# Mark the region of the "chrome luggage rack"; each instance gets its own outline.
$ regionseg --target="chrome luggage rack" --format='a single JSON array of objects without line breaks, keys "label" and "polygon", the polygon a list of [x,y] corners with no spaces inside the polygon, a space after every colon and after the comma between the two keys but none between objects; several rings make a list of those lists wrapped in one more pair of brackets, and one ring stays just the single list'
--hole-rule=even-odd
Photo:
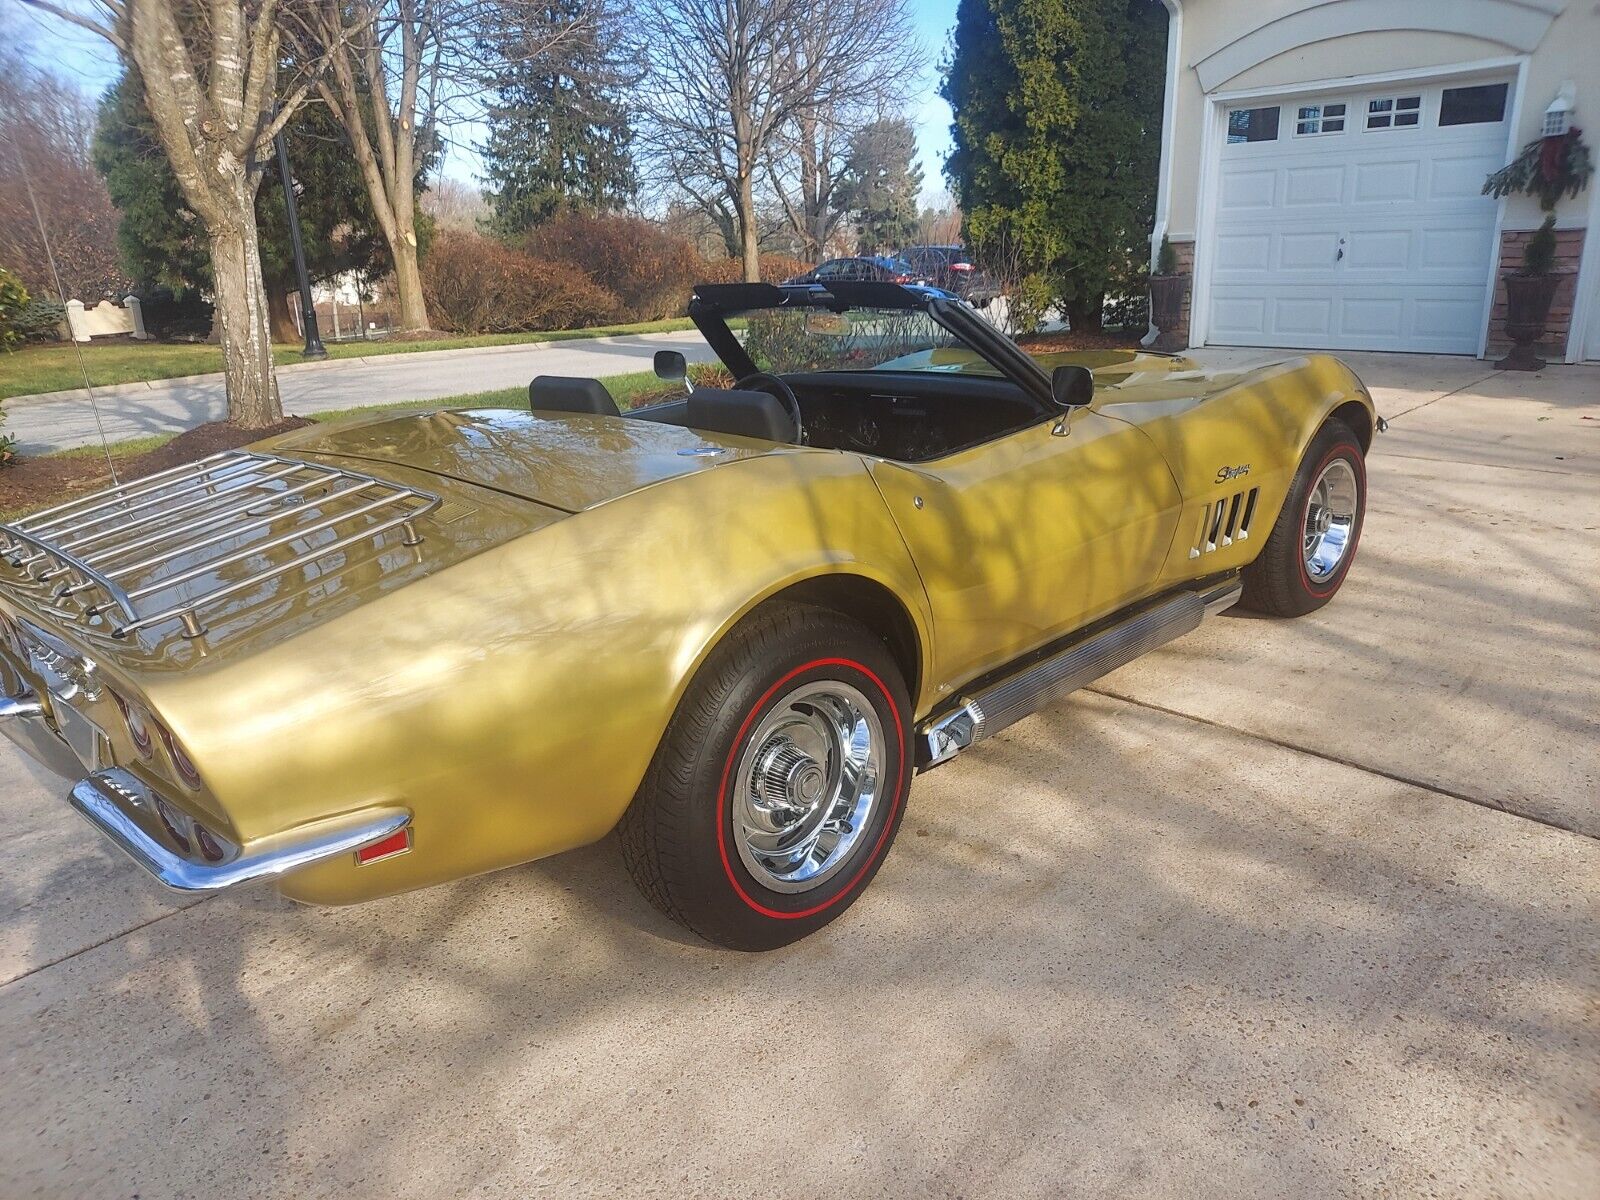
[{"label": "chrome luggage rack", "polygon": [[[87,619],[104,619],[117,639],[164,622],[177,621],[188,638],[204,635],[199,610],[332,554],[399,528],[403,546],[422,542],[415,522],[441,504],[438,496],[350,470],[258,452],[226,451],[0,525],[0,559],[19,569],[27,581],[54,585],[50,597],[59,603],[76,597]],[[235,577],[251,560],[286,548],[287,558]]]}]

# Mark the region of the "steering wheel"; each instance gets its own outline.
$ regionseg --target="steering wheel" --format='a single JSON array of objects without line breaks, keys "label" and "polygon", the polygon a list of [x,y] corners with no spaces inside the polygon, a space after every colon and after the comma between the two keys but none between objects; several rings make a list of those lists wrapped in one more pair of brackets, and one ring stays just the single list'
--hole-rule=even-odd
[{"label": "steering wheel", "polygon": [[795,424],[797,444],[805,444],[805,433],[801,410],[796,394],[783,379],[773,374],[758,371],[737,380],[735,384],[736,389],[764,391],[776,397],[783,405]]}]

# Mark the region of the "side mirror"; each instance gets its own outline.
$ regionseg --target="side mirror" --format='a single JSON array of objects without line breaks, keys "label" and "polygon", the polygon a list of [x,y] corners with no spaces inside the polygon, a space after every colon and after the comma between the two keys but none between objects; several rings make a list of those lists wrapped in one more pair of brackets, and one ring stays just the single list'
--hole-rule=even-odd
[{"label": "side mirror", "polygon": [[1055,368],[1051,377],[1051,387],[1052,397],[1057,406],[1065,410],[1090,405],[1094,392],[1093,374],[1086,368],[1076,365],[1063,365]]},{"label": "side mirror", "polygon": [[681,352],[668,350],[657,350],[653,357],[653,372],[660,380],[671,382],[685,382],[687,377],[687,364],[685,356]]}]

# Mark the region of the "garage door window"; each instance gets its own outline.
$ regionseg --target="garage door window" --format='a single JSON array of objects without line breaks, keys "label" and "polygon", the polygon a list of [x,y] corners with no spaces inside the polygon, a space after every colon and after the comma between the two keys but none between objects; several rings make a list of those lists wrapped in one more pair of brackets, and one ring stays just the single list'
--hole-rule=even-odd
[{"label": "garage door window", "polygon": [[1480,123],[1498,123],[1503,119],[1508,88],[1506,83],[1492,85],[1446,88],[1442,91],[1439,125],[1446,126]]},{"label": "garage door window", "polygon": [[1370,130],[1409,127],[1414,127],[1419,124],[1421,100],[1420,95],[1377,98],[1369,101],[1365,127]]},{"label": "garage door window", "polygon": [[1341,102],[1316,105],[1307,105],[1299,106],[1297,111],[1296,134],[1300,136],[1342,132],[1345,128],[1346,112],[1346,105]]},{"label": "garage door window", "polygon": [[1227,142],[1231,144],[1252,142],[1277,141],[1279,126],[1279,108],[1275,106],[1257,108],[1229,110]]}]

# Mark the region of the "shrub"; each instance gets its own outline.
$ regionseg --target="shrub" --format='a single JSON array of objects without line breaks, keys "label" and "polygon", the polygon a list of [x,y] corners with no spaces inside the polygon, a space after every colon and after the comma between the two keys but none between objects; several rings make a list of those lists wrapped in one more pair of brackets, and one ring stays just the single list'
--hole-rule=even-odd
[{"label": "shrub", "polygon": [[422,267],[425,296],[435,322],[447,330],[462,333],[505,333],[580,328],[617,320],[620,308],[616,296],[574,266],[538,260],[486,237],[459,229],[440,230]]},{"label": "shrub", "polygon": [[29,293],[19,278],[9,270],[0,266],[0,347],[9,351],[22,343],[23,339],[16,327],[15,322],[30,302]]},{"label": "shrub", "polygon": [[1175,275],[1178,271],[1178,259],[1176,251],[1167,237],[1164,233],[1158,250],[1155,274],[1165,276]]},{"label": "shrub", "polygon": [[577,269],[616,297],[625,319],[644,321],[682,315],[701,263],[690,241],[642,218],[616,214],[595,214],[573,211],[560,213],[527,233],[522,248],[536,259]]},{"label": "shrub", "polygon": [[1524,248],[1522,274],[1532,276],[1549,275],[1554,268],[1557,246],[1555,231],[1555,217],[1552,213],[1547,215],[1543,223],[1529,238]]},{"label": "shrub", "polygon": [[[811,265],[791,256],[777,253],[765,253],[760,256],[760,273],[763,282],[778,283],[811,270]],[[715,260],[701,260],[699,276],[693,282],[720,283],[735,283],[743,281],[743,264],[741,259],[729,257]]]},{"label": "shrub", "polygon": [[24,343],[36,343],[62,341],[62,330],[65,320],[65,308],[57,301],[40,297],[33,297],[20,309],[9,323],[9,328],[14,331]]},{"label": "shrub", "polygon": [[695,387],[730,389],[734,386],[735,381],[730,371],[720,363],[708,362],[689,363],[687,373],[689,382]]},{"label": "shrub", "polygon": [[1149,307],[1147,294],[1141,293],[1122,297],[1106,296],[1102,312],[1102,324],[1105,329],[1135,330],[1141,333],[1149,326]]},{"label": "shrub", "polygon": [[174,290],[163,285],[139,285],[133,292],[141,301],[141,312],[147,333],[152,337],[163,340],[202,341],[209,336],[213,322],[214,308],[197,289]]}]

